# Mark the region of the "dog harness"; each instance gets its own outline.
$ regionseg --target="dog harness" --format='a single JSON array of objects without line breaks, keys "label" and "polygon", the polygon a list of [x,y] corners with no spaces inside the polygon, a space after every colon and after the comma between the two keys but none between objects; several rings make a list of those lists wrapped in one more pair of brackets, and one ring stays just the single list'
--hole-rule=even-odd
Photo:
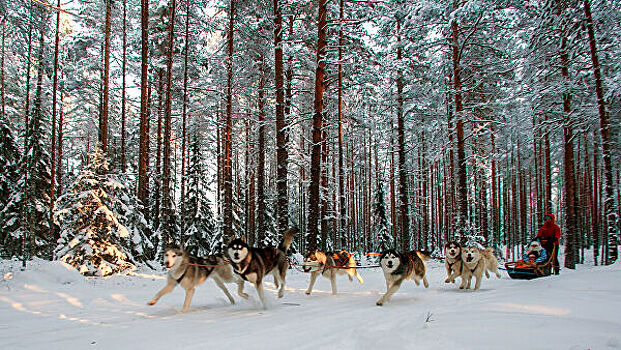
[{"label": "dog harness", "polygon": [[176,279],[177,283],[180,284],[184,277],[187,271],[187,266],[183,273],[180,277]]}]

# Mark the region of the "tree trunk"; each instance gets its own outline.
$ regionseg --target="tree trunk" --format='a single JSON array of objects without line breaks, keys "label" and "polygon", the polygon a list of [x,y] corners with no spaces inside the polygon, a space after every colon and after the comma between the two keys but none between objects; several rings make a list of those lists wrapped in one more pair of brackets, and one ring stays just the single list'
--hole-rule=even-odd
[{"label": "tree trunk", "polygon": [[[398,155],[399,189],[399,194],[400,202],[399,209],[402,243],[402,251],[409,251],[410,245],[409,239],[410,235],[410,225],[409,218],[408,197],[407,174],[405,154],[405,127],[403,105],[403,72],[399,69],[397,73],[397,79],[396,83],[397,91],[397,133]],[[397,20],[397,62],[402,62],[401,32],[401,27],[400,20]]]},{"label": "tree trunk", "polygon": [[563,130],[564,138],[564,177],[565,189],[564,193],[566,238],[565,245],[565,267],[574,269],[577,260],[576,251],[577,251],[576,242],[577,229],[576,224],[576,208],[574,159],[573,140],[573,132],[571,116],[571,98],[569,88],[569,58],[567,50],[567,37],[566,28],[561,28],[561,44],[560,48],[561,68],[562,77],[564,81],[565,89],[562,94],[564,118],[564,126]]},{"label": "tree trunk", "polygon": [[[464,131],[463,118],[462,91],[461,93],[462,85],[460,75],[460,48],[458,38],[458,24],[456,19],[451,20],[452,44],[453,80],[453,84],[455,99],[456,128],[457,146],[457,175],[458,213],[458,225],[465,225],[468,215],[467,188],[466,180],[467,180],[465,153]],[[457,5],[454,0],[453,8],[456,9]]]},{"label": "tree trunk", "polygon": [[101,118],[99,124],[99,138],[98,140],[101,146],[101,150],[105,153],[107,153],[108,131],[109,100],[109,89],[110,67],[110,43],[111,21],[111,4],[112,0],[105,0],[106,9],[105,20],[105,32],[104,55],[103,99],[103,102]]},{"label": "tree trunk", "polygon": [[5,71],[4,67],[5,57],[5,43],[6,21],[6,17],[2,17],[4,18],[0,21],[1,32],[2,30],[1,37],[1,44],[0,67],[0,91],[1,101],[0,120],[4,120],[5,116]]},{"label": "tree trunk", "polygon": [[265,107],[265,85],[264,58],[261,56],[258,63],[259,69],[259,76],[258,107],[259,111],[258,122],[258,150],[257,181],[257,242],[258,246],[263,246],[265,238],[265,212],[266,208],[265,183]]},{"label": "tree trunk", "polygon": [[[184,59],[183,82],[183,96],[182,119],[182,145],[181,168],[181,198],[185,198],[186,184],[186,179],[185,174],[186,170],[185,166],[186,162],[186,150],[187,144],[186,140],[187,134],[187,109],[189,101],[188,100],[188,73],[189,39],[190,13],[190,1],[186,1],[186,21],[185,36]],[[182,220],[181,225],[181,229],[184,234],[185,228]],[[182,199],[181,204],[181,213],[184,209],[183,206],[184,201]]]},{"label": "tree trunk", "polygon": [[600,121],[600,130],[602,142],[602,157],[604,168],[604,210],[607,221],[606,236],[608,247],[606,257],[606,264],[611,264],[615,262],[618,256],[617,240],[617,210],[615,206],[613,175],[613,168],[611,156],[611,151],[614,147],[610,132],[610,118],[606,110],[606,106],[601,75],[591,12],[589,0],[584,0],[584,10],[587,21],[587,29],[589,40],[592,63],[592,67],[595,79],[595,87],[597,98]]},{"label": "tree trunk", "polygon": [[[56,31],[54,41],[54,75],[52,85],[52,145],[51,150],[52,161],[50,165],[50,172],[51,176],[50,187],[50,227],[54,227],[54,207],[56,184],[56,178],[55,174],[56,166],[56,120],[58,80],[58,59],[60,39],[60,11],[56,11]],[[4,76],[2,82],[2,103],[3,115],[4,113]],[[4,29],[2,32],[2,47],[4,51]],[[60,8],[60,0],[58,0],[58,8]],[[4,64],[3,66],[3,76],[4,74]]]},{"label": "tree trunk", "polygon": [[126,167],[127,163],[126,156],[126,137],[125,139],[126,131],[126,63],[127,59],[126,55],[127,47],[127,25],[126,4],[127,0],[123,0],[123,24],[122,47],[122,90],[121,113],[121,170],[124,174],[126,171]]},{"label": "tree trunk", "polygon": [[141,94],[140,119],[139,163],[138,186],[138,197],[142,204],[145,216],[148,217],[149,200],[148,183],[148,175],[149,135],[149,100],[148,77],[148,42],[149,4],[149,0],[141,0]]},{"label": "tree trunk", "polygon": [[[544,208],[545,214],[552,213],[552,172],[550,142],[549,138],[550,130],[548,126],[544,133],[544,173]],[[547,113],[544,120],[547,121]]]},{"label": "tree trunk", "polygon": [[275,60],[276,118],[276,133],[277,173],[276,179],[277,195],[277,203],[276,207],[278,235],[282,236],[289,226],[288,217],[288,197],[287,193],[288,157],[288,152],[287,147],[288,139],[286,130],[288,125],[285,119],[285,101],[284,88],[282,35],[283,31],[282,22],[282,9],[279,5],[279,0],[274,0],[274,22],[275,26],[274,30]]},{"label": "tree trunk", "polygon": [[344,17],[344,0],[340,0],[339,16],[341,23],[339,29],[338,66],[338,194],[339,192],[338,202],[339,214],[338,212],[339,222],[339,229],[336,235],[337,238],[340,242],[341,247],[345,247],[346,227],[347,223],[346,218],[344,176],[343,151],[343,69],[342,62],[343,32],[342,28]]},{"label": "tree trunk", "polygon": [[226,97],[227,101],[224,144],[224,221],[224,237],[227,239],[234,236],[233,227],[233,212],[232,170],[231,155],[232,157],[232,94],[233,72],[233,58],[234,20],[235,0],[230,0],[229,21],[228,30],[227,47],[228,54],[226,62],[227,70],[227,88]]},{"label": "tree trunk", "polygon": [[64,122],[63,101],[63,84],[61,83],[59,87],[60,102],[59,109],[58,132],[58,140],[57,153],[58,153],[56,169],[57,183],[56,189],[58,194],[62,193],[62,175],[63,145],[63,126]]},{"label": "tree trunk", "polygon": [[172,124],[172,91],[173,69],[174,32],[176,4],[176,0],[172,0],[170,6],[168,43],[169,45],[167,55],[167,80],[165,110],[164,129],[163,152],[162,206],[161,234],[171,242],[173,241],[172,237],[173,211],[173,201],[171,193],[171,146]]},{"label": "tree trunk", "polygon": [[323,98],[324,80],[326,61],[325,62],[327,2],[326,0],[318,0],[318,18],[317,22],[318,32],[318,39],[316,65],[315,90],[314,103],[313,130],[313,141],[311,159],[311,180],[309,188],[309,214],[307,242],[307,249],[312,250],[317,249],[317,239],[319,235],[318,226],[319,222],[319,205],[320,201],[319,194],[321,171],[321,156],[323,117]]}]

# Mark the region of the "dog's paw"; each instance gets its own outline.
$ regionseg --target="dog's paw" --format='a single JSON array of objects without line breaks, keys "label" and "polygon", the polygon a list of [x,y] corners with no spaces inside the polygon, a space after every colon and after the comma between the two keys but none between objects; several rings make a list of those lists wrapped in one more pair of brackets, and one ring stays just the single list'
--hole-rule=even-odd
[{"label": "dog's paw", "polygon": [[245,299],[248,299],[249,295],[248,294],[244,292],[242,292],[238,293],[239,296]]},{"label": "dog's paw", "polygon": [[459,289],[465,289],[463,288],[465,287],[460,285]]},{"label": "dog's paw", "polygon": [[450,283],[451,282],[450,278],[447,278],[447,280],[446,278],[444,282],[446,283]]},{"label": "dog's paw", "polygon": [[306,295],[310,295],[311,293],[311,291],[306,291],[305,293]]},{"label": "dog's paw", "polygon": [[383,306],[383,302],[384,301],[380,300],[376,302],[376,305],[379,306]]},{"label": "dog's paw", "polygon": [[156,301],[154,300],[150,300],[152,301],[146,302],[148,303],[146,304],[151,306],[156,304]]}]

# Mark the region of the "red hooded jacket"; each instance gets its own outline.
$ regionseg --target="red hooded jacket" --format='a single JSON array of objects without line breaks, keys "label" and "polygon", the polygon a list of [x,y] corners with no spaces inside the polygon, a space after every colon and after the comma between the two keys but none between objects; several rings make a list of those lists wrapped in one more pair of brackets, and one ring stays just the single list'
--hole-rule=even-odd
[{"label": "red hooded jacket", "polygon": [[559,226],[555,224],[555,216],[552,214],[545,214],[551,217],[551,221],[546,221],[537,234],[537,238],[545,239],[549,239],[555,237],[556,239],[555,244],[558,246],[561,235],[561,231]]}]

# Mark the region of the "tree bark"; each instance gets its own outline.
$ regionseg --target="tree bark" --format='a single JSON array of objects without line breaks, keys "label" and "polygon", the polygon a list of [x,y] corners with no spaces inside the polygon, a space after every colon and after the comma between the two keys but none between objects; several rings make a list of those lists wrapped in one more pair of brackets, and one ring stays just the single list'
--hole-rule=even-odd
[{"label": "tree bark", "polygon": [[126,167],[127,163],[126,156],[126,137],[125,139],[126,131],[126,63],[127,59],[126,55],[127,47],[127,25],[126,4],[127,0],[123,0],[123,24],[122,47],[122,89],[121,112],[121,170],[124,174],[126,171]]},{"label": "tree bark", "polygon": [[174,36],[174,32],[176,5],[176,0],[172,0],[170,6],[168,44],[169,44],[167,55],[167,76],[166,97],[165,110],[164,129],[163,152],[162,206],[162,228],[161,233],[172,242],[173,199],[171,193],[171,146],[172,124],[172,91],[173,69]]},{"label": "tree bark", "polygon": [[338,66],[338,191],[339,195],[338,199],[339,211],[339,229],[336,235],[342,247],[345,247],[346,243],[346,226],[347,224],[345,202],[344,172],[343,153],[343,67],[342,63],[343,59],[342,53],[343,43],[343,36],[342,23],[344,19],[344,0],[340,0],[339,17],[341,21],[339,29]]},{"label": "tree bark", "polygon": [[592,67],[595,79],[595,84],[600,122],[600,131],[602,142],[602,159],[604,167],[604,211],[607,221],[606,235],[608,247],[606,257],[606,264],[609,265],[615,262],[618,256],[618,250],[616,241],[618,233],[617,230],[617,210],[615,207],[613,175],[613,168],[611,156],[611,151],[614,147],[610,132],[610,118],[606,110],[606,103],[604,99],[603,87],[594,31],[590,5],[589,0],[584,0],[584,10],[587,22],[587,29],[589,40],[592,63]]},{"label": "tree bark", "polygon": [[318,38],[316,64],[315,91],[314,98],[313,133],[313,141],[311,159],[311,180],[309,188],[309,214],[307,242],[307,249],[312,250],[317,249],[317,239],[319,236],[318,226],[319,222],[319,207],[320,201],[319,194],[321,171],[321,153],[322,139],[324,79],[326,63],[325,57],[326,37],[327,9],[327,0],[318,0],[318,17],[317,21],[318,33]]},{"label": "tree bark", "polygon": [[110,43],[111,21],[111,0],[105,0],[106,9],[105,20],[105,32],[104,55],[103,99],[102,113],[99,125],[99,138],[98,140],[104,153],[107,153],[108,131],[109,101],[109,89],[110,67]]},{"label": "tree bark", "polygon": [[265,212],[266,208],[265,187],[265,107],[265,83],[264,60],[262,56],[261,56],[258,63],[259,69],[259,75],[258,108],[259,112],[258,121],[258,154],[257,177],[257,242],[258,246],[263,246],[265,238]]},{"label": "tree bark", "polygon": [[[571,116],[571,97],[569,89],[569,56],[567,50],[567,35],[565,25],[562,24],[560,41],[561,40],[560,52],[561,66],[561,73],[564,83],[565,88],[562,94],[564,126],[563,128],[564,140],[564,174],[563,172],[565,187],[564,186],[565,220],[566,236],[565,245],[565,267],[575,269],[577,248],[576,243],[577,228],[576,225],[576,207],[574,158],[573,141],[573,132]],[[560,15],[561,0],[557,0],[559,3],[559,13]]]},{"label": "tree bark", "polygon": [[233,227],[233,212],[232,207],[233,203],[232,178],[232,113],[232,90],[233,76],[234,22],[235,0],[230,0],[229,19],[227,38],[227,50],[228,54],[226,62],[227,70],[227,88],[226,97],[227,101],[224,143],[224,174],[223,178],[224,182],[224,237],[227,239],[234,236]]},{"label": "tree bark", "polygon": [[[52,114],[51,129],[52,133],[51,138],[51,157],[50,172],[51,176],[50,187],[50,194],[49,213],[50,227],[53,227],[53,214],[55,198],[55,191],[56,183],[55,185],[56,149],[56,124],[57,102],[58,74],[59,49],[60,35],[60,11],[56,11],[55,49],[54,50],[53,76],[52,97]],[[58,0],[57,6],[60,8],[61,5],[60,0]]]},{"label": "tree bark", "polygon": [[[181,198],[185,198],[186,184],[186,179],[185,175],[186,169],[185,165],[186,163],[186,150],[187,144],[186,140],[187,134],[187,110],[189,101],[188,100],[188,70],[189,48],[190,5],[190,1],[186,1],[186,19],[184,57],[183,86],[183,96],[182,119],[182,141],[181,172]],[[185,233],[185,228],[182,220],[182,225],[181,230]],[[184,201],[181,201],[181,212],[183,212],[183,205]]]},{"label": "tree bark", "polygon": [[[399,213],[403,251],[409,251],[410,241],[409,243],[410,231],[408,197],[407,174],[405,154],[405,126],[403,106],[403,72],[399,69],[397,73],[397,79],[396,83],[397,89],[397,133],[398,155],[399,189],[399,196],[400,200],[399,209]],[[397,21],[397,62],[402,62],[401,25],[399,18]]]},{"label": "tree bark", "polygon": [[139,170],[138,179],[138,197],[143,206],[144,215],[148,217],[149,198],[148,185],[148,177],[147,173],[148,167],[149,141],[149,128],[148,107],[149,103],[148,74],[148,51],[149,47],[148,43],[149,35],[148,25],[149,21],[149,0],[141,0],[141,94],[140,119],[139,163],[138,170]]},{"label": "tree bark", "polygon": [[285,119],[285,98],[283,68],[283,48],[282,35],[283,31],[282,20],[282,9],[279,5],[279,0],[274,0],[274,17],[275,73],[276,105],[276,133],[277,173],[276,179],[277,195],[277,207],[276,205],[278,235],[282,236],[289,226],[288,213],[287,179],[288,173],[288,154],[287,145],[288,141],[287,130],[287,122]]},{"label": "tree bark", "polygon": [[[462,92],[461,93],[462,86],[460,74],[461,70],[460,65],[460,48],[458,38],[458,24],[456,19],[451,20],[452,46],[453,78],[453,83],[455,99],[456,131],[457,145],[457,175],[458,213],[458,225],[465,225],[468,215],[467,190],[467,186],[466,182],[467,178],[466,167],[463,117]],[[454,0],[453,8],[457,9],[457,4]]]}]

